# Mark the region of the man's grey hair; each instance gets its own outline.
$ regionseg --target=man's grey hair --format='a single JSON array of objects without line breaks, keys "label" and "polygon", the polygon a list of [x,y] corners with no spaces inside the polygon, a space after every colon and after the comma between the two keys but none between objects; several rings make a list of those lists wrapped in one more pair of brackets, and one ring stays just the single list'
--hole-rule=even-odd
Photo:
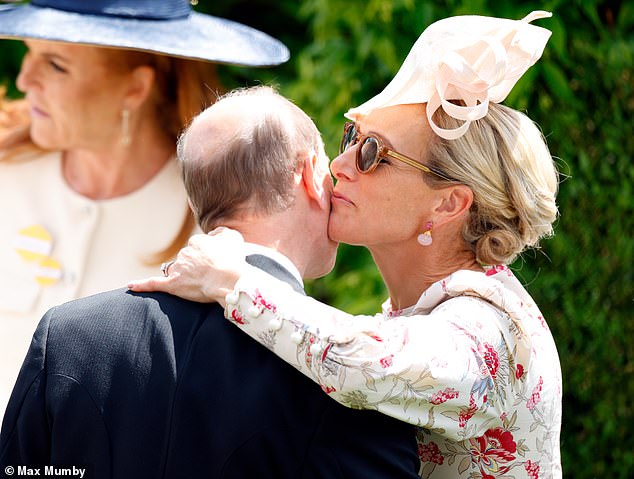
[{"label": "man's grey hair", "polygon": [[[204,134],[191,135],[192,126],[196,126],[197,118],[178,140],[177,153],[181,165],[184,182],[197,222],[204,231],[209,231],[220,224],[224,219],[233,218],[242,213],[266,215],[283,210],[291,206],[293,198],[293,175],[301,169],[303,157],[300,153],[314,151],[317,156],[324,155],[322,139],[313,121],[299,108],[270,87],[260,86],[235,90],[219,98],[211,109],[230,101],[244,107],[236,109],[236,115],[243,115],[234,122],[239,126],[234,131],[226,129],[234,127],[209,118],[203,120]],[[256,99],[247,109],[242,102]]]}]

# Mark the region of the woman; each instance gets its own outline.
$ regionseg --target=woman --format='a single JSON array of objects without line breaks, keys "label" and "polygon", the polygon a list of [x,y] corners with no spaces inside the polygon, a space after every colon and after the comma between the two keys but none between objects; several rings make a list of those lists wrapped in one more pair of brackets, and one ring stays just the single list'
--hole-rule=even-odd
[{"label": "woman", "polygon": [[48,308],[66,301],[122,285],[132,275],[146,275],[175,254],[191,235],[194,226],[174,155],[177,135],[188,120],[213,101],[218,90],[213,62],[260,66],[282,63],[289,57],[286,48],[273,38],[234,22],[192,12],[187,0],[96,2],[49,0],[35,0],[29,5],[0,5],[0,37],[24,39],[27,49],[16,84],[27,101],[2,105],[0,143],[0,329],[0,416],[4,408],[37,321]]},{"label": "woman", "polygon": [[551,233],[556,215],[557,172],[540,131],[524,114],[499,105],[522,73],[540,57],[550,33],[527,22],[548,15],[539,11],[519,22],[481,17],[455,17],[435,23],[424,32],[392,82],[377,96],[346,115],[354,121],[345,126],[340,155],[330,165],[336,181],[328,232],[332,239],[369,248],[391,295],[378,317],[354,317],[297,294],[246,266],[235,231],[195,237],[167,271],[167,279],[132,284],[137,291],[152,286],[183,296],[220,302],[235,325],[320,384],[327,394],[349,407],[374,409],[417,426],[422,478],[516,478],[561,477],[559,438],[561,415],[561,375],[555,343],[538,308],[507,266],[520,253]]}]

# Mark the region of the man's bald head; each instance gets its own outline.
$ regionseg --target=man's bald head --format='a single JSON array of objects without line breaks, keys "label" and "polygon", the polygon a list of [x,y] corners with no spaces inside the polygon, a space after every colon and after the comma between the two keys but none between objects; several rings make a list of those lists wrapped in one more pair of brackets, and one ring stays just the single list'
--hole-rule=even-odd
[{"label": "man's bald head", "polygon": [[253,215],[268,214],[288,208],[292,204],[293,194],[293,176],[301,167],[306,154],[324,155],[321,137],[312,120],[298,107],[268,87],[255,87],[234,91],[222,97],[213,105],[197,116],[179,140],[178,156],[182,166],[185,185],[198,222],[205,232],[214,228],[221,220],[234,217],[243,212]]}]

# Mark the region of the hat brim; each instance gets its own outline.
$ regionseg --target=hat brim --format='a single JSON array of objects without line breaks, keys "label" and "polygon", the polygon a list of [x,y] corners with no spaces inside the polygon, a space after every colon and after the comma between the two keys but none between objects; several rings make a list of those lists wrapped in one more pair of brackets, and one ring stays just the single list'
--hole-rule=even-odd
[{"label": "hat brim", "polygon": [[285,45],[274,38],[258,30],[233,21],[195,12],[184,18],[171,20],[151,20],[82,14],[28,5],[0,5],[0,38],[21,39],[34,39],[145,51],[177,57],[232,65],[261,67],[278,65],[287,61],[291,55]]}]

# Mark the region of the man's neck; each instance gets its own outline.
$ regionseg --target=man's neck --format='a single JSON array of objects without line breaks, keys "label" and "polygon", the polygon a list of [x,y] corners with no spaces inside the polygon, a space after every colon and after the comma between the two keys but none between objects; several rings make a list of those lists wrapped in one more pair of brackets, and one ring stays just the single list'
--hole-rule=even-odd
[{"label": "man's neck", "polygon": [[290,216],[282,213],[266,217],[244,218],[226,221],[223,225],[238,231],[243,235],[245,242],[262,247],[281,255],[293,265],[293,274],[297,273],[300,278],[304,278],[307,264],[306,255],[310,253],[302,245],[301,234]]}]

